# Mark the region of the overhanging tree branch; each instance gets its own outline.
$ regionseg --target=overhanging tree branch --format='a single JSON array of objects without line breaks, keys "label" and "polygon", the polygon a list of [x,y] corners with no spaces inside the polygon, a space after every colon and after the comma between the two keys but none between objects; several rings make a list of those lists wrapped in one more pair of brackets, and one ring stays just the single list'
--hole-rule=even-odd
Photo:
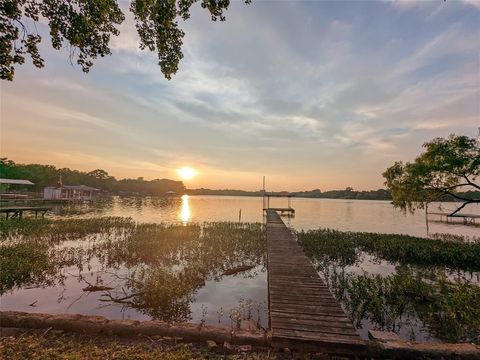
[{"label": "overhanging tree branch", "polygon": [[463,176],[467,182],[468,184],[469,185],[474,187],[480,190],[480,186],[474,183],[465,175],[463,175]]},{"label": "overhanging tree branch", "polygon": [[[38,45],[43,39],[38,33],[29,33],[29,29],[23,24],[32,19],[35,27],[40,17],[49,27],[52,48],[59,50],[67,44],[74,49],[69,52],[70,62],[75,57],[76,63],[87,73],[97,58],[111,54],[110,43],[111,36],[118,36],[120,32],[118,27],[126,18],[117,0],[1,0],[0,5],[0,79],[13,80],[16,67],[25,63],[25,55],[29,54],[32,58],[34,66],[40,68],[44,66],[44,62],[39,52]],[[196,0],[130,0],[130,10],[135,17],[137,31],[140,39],[139,48],[156,52],[159,60],[160,69],[168,80],[177,72],[180,61],[183,57],[182,49],[184,33],[179,26],[178,19],[187,20],[190,16],[190,9]],[[225,21],[225,13],[230,4],[230,0],[198,0],[203,8],[210,14],[212,21]],[[252,0],[243,0],[248,5]]]},{"label": "overhanging tree branch", "polygon": [[480,176],[480,149],[477,145],[477,139],[464,136],[458,136],[453,134],[446,138],[437,138],[424,144],[426,151],[418,156],[414,162],[397,162],[383,173],[386,180],[386,184],[391,193],[394,206],[404,210],[408,209],[412,211],[424,207],[426,203],[436,200],[443,195],[447,195],[452,199],[463,203],[449,215],[456,214],[470,204],[475,203],[480,203],[480,196],[477,196],[478,192],[473,191],[468,195],[459,194],[457,189],[471,187],[480,191],[480,186],[474,183],[469,177],[474,177]]},{"label": "overhanging tree branch", "polygon": [[473,203],[480,203],[480,199],[479,201],[472,200],[464,202],[461,206],[451,213],[450,212],[449,216],[452,216],[456,214],[461,210],[467,205]]},{"label": "overhanging tree branch", "polygon": [[436,190],[443,192],[443,194],[451,196],[459,200],[464,201],[469,201],[472,199],[469,199],[459,196],[458,195],[447,190],[444,190],[440,188],[432,187]]}]

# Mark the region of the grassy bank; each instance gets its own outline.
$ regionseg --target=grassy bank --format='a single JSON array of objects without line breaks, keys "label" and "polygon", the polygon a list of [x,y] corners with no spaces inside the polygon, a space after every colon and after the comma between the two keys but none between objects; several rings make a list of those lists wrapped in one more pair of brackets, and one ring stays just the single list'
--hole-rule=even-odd
[{"label": "grassy bank", "polygon": [[164,340],[148,337],[127,340],[108,338],[94,338],[73,334],[63,334],[59,335],[51,334],[27,334],[18,336],[0,337],[0,355],[1,359],[20,360],[28,359],[37,360],[67,359],[72,360],[96,359],[129,360],[133,359],[150,360],[159,360],[222,359],[244,359],[261,360],[274,359],[274,357],[265,352],[243,353],[239,350],[234,350],[234,354],[226,355],[221,351],[215,352],[211,351],[205,346],[201,344],[176,344]]}]

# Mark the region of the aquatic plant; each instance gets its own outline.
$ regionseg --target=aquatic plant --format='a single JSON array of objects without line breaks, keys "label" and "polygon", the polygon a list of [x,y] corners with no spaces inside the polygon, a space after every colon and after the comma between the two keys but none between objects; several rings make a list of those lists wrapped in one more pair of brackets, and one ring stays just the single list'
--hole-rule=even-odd
[{"label": "aquatic plant", "polygon": [[21,243],[8,246],[0,246],[0,295],[15,287],[28,286],[39,283],[46,285],[54,282],[59,269],[56,263],[51,259],[51,255],[47,247],[32,243]]},{"label": "aquatic plant", "polygon": [[[438,236],[434,239],[419,238],[405,235],[346,232],[326,229],[296,233],[299,242],[314,263],[320,275],[326,282],[335,298],[340,302],[357,327],[364,327],[367,320],[374,328],[390,331],[399,331],[403,329],[410,329],[410,337],[415,337],[415,329],[419,327],[433,336],[449,341],[463,341],[480,342],[480,291],[478,275],[480,268],[480,244],[476,242],[461,242],[458,237],[444,237]],[[365,260],[366,254],[374,256],[373,261],[389,261],[393,272],[389,274],[370,274],[364,271],[359,273],[359,269],[364,268],[368,269],[369,260]]]},{"label": "aquatic plant", "polygon": [[[154,318],[166,321],[186,321],[191,319],[190,305],[197,290],[204,286],[207,281],[220,279],[230,269],[246,269],[231,276],[252,277],[264,269],[266,252],[263,225],[242,223],[213,223],[180,225],[172,224],[138,224],[127,218],[106,217],[86,219],[48,220],[25,219],[1,224],[2,236],[0,243],[0,288],[2,292],[27,286],[47,286],[62,285],[67,273],[69,277],[77,277],[78,281],[85,284],[84,291],[101,291],[100,298],[102,306],[117,305],[126,308],[133,308]],[[95,283],[86,281],[85,270],[96,274]]]},{"label": "aquatic plant", "polygon": [[356,326],[360,327],[366,318],[375,328],[388,331],[397,331],[403,326],[408,326],[418,318],[425,328],[433,335],[443,340],[480,343],[480,296],[480,287],[464,282],[452,282],[442,278],[438,278],[434,281],[421,280],[423,276],[410,267],[400,267],[397,273],[387,276],[348,273],[341,271],[330,271],[328,279],[328,283],[334,295],[342,304]]},{"label": "aquatic plant", "polygon": [[296,232],[297,237],[308,256],[315,260],[321,260],[325,261],[334,260],[338,261],[340,265],[352,265],[356,262],[358,254],[362,251],[392,262],[398,262],[402,264],[414,264],[424,266],[443,266],[453,269],[461,269],[469,271],[480,271],[480,243],[464,243],[442,239],[430,239],[397,234],[386,234],[359,232],[346,232],[328,229],[313,230]]},{"label": "aquatic plant", "polygon": [[220,309],[216,311],[217,316],[218,320],[218,324],[220,324],[224,315],[224,312],[223,307],[220,307]]},{"label": "aquatic plant", "polygon": [[78,238],[91,234],[106,233],[114,231],[116,229],[134,229],[137,225],[131,218],[115,217],[95,217],[97,218],[75,219],[62,219],[56,220],[41,218],[43,219],[36,219],[26,218],[13,221],[0,220],[0,242],[9,238],[17,238],[21,235],[31,239],[35,238],[40,239],[44,242],[55,242]]},{"label": "aquatic plant", "polygon": [[418,310],[420,318],[426,323],[428,327],[434,334],[438,334],[443,338],[450,341],[471,341],[480,344],[480,287],[466,283],[454,283],[441,280],[435,288],[434,296],[434,300],[426,304],[427,310]]}]

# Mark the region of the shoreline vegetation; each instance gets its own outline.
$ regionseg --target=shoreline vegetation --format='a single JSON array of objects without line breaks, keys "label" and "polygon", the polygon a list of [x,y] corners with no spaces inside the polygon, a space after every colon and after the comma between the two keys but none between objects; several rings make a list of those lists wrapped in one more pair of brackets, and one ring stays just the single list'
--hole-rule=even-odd
[{"label": "shoreline vegetation", "polygon": [[416,340],[418,334],[423,333],[443,341],[480,343],[480,260],[480,239],[475,239],[471,242],[463,242],[462,237],[438,236],[434,239],[428,239],[404,235],[338,231],[329,229],[296,232],[298,240],[335,297],[341,304],[357,328],[362,326],[366,320],[376,330],[402,332],[412,340]]},{"label": "shoreline vegetation", "polygon": [[[300,198],[331,199],[358,200],[383,200],[388,201],[392,200],[390,192],[384,189],[372,190],[365,191],[365,190],[358,191],[351,188],[347,188],[344,190],[332,190],[323,192],[319,189],[303,191],[290,192],[293,196]],[[236,196],[241,196],[262,197],[264,193],[262,190],[256,191],[250,191],[227,189],[214,190],[201,188],[202,189],[187,189],[186,194],[195,196],[196,195]],[[473,199],[480,196],[480,191],[467,191],[457,193],[466,198]],[[451,196],[446,195],[438,198],[437,202],[454,202],[458,200]],[[278,191],[276,192],[268,192],[271,194],[281,195],[283,191]]]},{"label": "shoreline vegetation", "polygon": [[[84,219],[25,219],[13,221],[0,221],[0,272],[1,294],[7,295],[25,288],[48,288],[67,284],[68,276],[74,275],[84,293],[90,284],[102,290],[96,293],[103,304],[115,304],[147,314],[153,319],[171,322],[188,322],[193,318],[191,305],[197,291],[209,281],[220,283],[231,271],[246,280],[265,270],[266,256],[263,225],[257,224],[224,222],[182,225],[152,224],[137,223],[128,218],[103,217]],[[367,330],[395,331],[408,340],[418,340],[434,338],[450,342],[472,342],[480,345],[480,310],[477,305],[480,301],[480,241],[463,242],[461,237],[448,236],[431,239],[402,235],[336,231],[327,229],[296,232],[297,239],[336,298],[341,304],[357,328]],[[219,308],[201,308],[202,316],[199,322],[204,324],[209,315],[216,324],[224,315],[225,324],[237,329],[242,320],[258,320],[267,307],[260,308],[248,298],[248,289],[244,289],[246,300],[235,309]],[[84,268],[93,272],[89,278],[83,275]],[[65,272],[65,269],[77,269],[78,274]],[[40,304],[36,304],[36,311],[42,311]],[[90,267],[99,261],[99,268]]]},{"label": "shoreline vegetation", "polygon": [[[30,164],[19,164],[6,158],[0,158],[0,171],[2,178],[17,179],[26,179],[32,181],[35,185],[28,187],[18,187],[18,190],[41,193],[44,187],[51,186],[58,186],[61,179],[63,185],[85,185],[99,189],[103,195],[150,196],[163,196],[170,191],[178,195],[193,195],[239,196],[262,197],[264,193],[262,190],[252,191],[232,189],[209,189],[205,188],[193,189],[187,189],[182,181],[164,179],[145,180],[142,176],[135,179],[117,179],[104,170],[98,169],[88,172],[79,171],[66,168],[57,168],[52,165]],[[392,200],[390,192],[385,189],[359,191],[347,186],[345,190],[336,190],[322,191],[318,189],[291,192],[295,197],[304,198],[314,198],[360,200]],[[480,197],[480,191],[467,191],[457,193],[465,198],[472,199]],[[456,201],[454,197],[447,195],[439,197],[438,201]],[[0,185],[0,192],[5,191],[4,185]],[[278,191],[271,194],[282,194]]]},{"label": "shoreline vegetation", "polygon": [[[87,300],[91,306],[118,306],[117,316],[122,316],[122,309],[131,309],[134,313],[146,315],[150,318],[167,322],[189,322],[194,314],[199,322],[222,323],[236,329],[242,320],[255,320],[257,324],[262,325],[266,306],[262,301],[248,298],[248,291],[235,307],[222,307],[221,301],[211,305],[218,305],[218,310],[201,306],[201,314],[192,308],[197,292],[209,282],[219,282],[225,277],[236,276],[240,279],[252,278],[265,271],[266,255],[262,224],[223,222],[196,224],[166,224],[136,223],[131,218],[111,217],[82,219],[26,219],[11,221],[0,221],[0,295],[7,295],[28,288],[54,288],[62,292],[68,290],[72,280],[79,284],[70,290],[82,299],[95,291],[95,299]],[[60,311],[75,304],[65,298],[59,306]],[[36,309],[41,310],[41,305],[36,303]]]}]

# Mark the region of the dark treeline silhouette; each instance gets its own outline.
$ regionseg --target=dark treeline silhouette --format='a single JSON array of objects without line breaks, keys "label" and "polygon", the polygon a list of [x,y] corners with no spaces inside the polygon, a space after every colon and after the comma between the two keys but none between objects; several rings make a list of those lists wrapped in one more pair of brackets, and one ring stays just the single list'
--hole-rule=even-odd
[{"label": "dark treeline silhouette", "polygon": [[[372,190],[366,191],[357,191],[350,187],[343,190],[332,190],[323,192],[319,189],[304,191],[292,192],[296,197],[309,198],[347,199],[370,200],[392,200],[391,195],[389,191],[385,189]],[[192,195],[212,195],[235,196],[263,196],[263,191],[248,191],[229,189],[214,190],[210,189],[201,188],[199,189],[190,189],[186,191],[187,194]],[[466,191],[468,192],[458,193],[467,198],[474,198],[480,195],[480,191]],[[439,201],[455,201],[455,198],[448,196],[444,196],[439,199]],[[269,192],[273,194],[279,194],[282,192]]]},{"label": "dark treeline silhouette", "polygon": [[333,190],[322,192],[318,189],[310,191],[300,192],[294,193],[298,197],[313,197],[320,198],[343,199],[353,199],[376,200],[391,200],[391,195],[387,190],[383,189],[364,191],[357,191],[350,187],[345,188],[347,189],[341,190]]},{"label": "dark treeline silhouette", "polygon": [[114,177],[109,175],[105,170],[98,169],[88,172],[84,172],[67,168],[57,168],[51,165],[31,164],[18,164],[13,161],[3,157],[0,161],[0,177],[14,179],[24,179],[32,181],[35,185],[24,188],[30,191],[39,192],[43,191],[43,188],[49,186],[59,186],[61,181],[63,185],[85,185],[97,188],[102,191],[115,194],[162,195],[169,191],[173,191],[180,194],[185,193],[185,186],[181,181],[177,181],[166,179],[145,180],[141,177],[134,179],[124,179],[118,180]]},{"label": "dark treeline silhouette", "polygon": [[[345,199],[359,199],[382,200],[390,200],[391,198],[390,194],[386,189],[382,189],[367,191],[356,191],[349,187],[344,190],[335,190],[323,192],[319,189],[295,192],[290,193],[297,197],[312,198],[322,198]],[[218,190],[206,189],[202,188],[200,189],[193,189],[187,190],[187,193],[191,195],[215,195],[238,196],[263,196],[263,191],[248,191],[228,189]],[[279,194],[282,192],[270,192],[273,194]]]}]

